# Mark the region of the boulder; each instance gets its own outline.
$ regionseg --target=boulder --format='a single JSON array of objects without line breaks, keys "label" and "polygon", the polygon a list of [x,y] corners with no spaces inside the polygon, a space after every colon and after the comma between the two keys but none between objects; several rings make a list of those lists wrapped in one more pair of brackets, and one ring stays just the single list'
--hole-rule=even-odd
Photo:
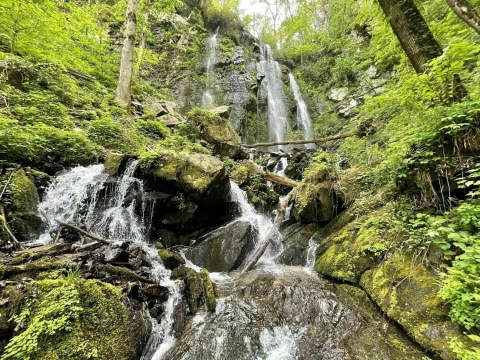
[{"label": "boulder", "polygon": [[318,228],[318,224],[314,223],[306,225],[298,223],[296,223],[281,229],[281,233],[284,240],[284,251],[278,256],[277,261],[282,264],[296,266],[303,266],[306,264],[307,252],[309,241],[315,233]]},{"label": "boulder", "polygon": [[253,230],[251,224],[245,221],[235,221],[208,234],[202,239],[200,239],[198,244],[186,250],[185,256],[194,263],[213,272],[227,272],[239,268],[254,247],[253,238]]},{"label": "boulder", "polygon": [[158,184],[157,188],[162,188],[162,181],[167,182],[176,189],[183,192],[201,206],[209,205],[211,206],[222,202],[229,188],[229,183],[223,162],[213,156],[197,153],[193,154],[184,152],[176,152],[172,150],[161,149],[151,155],[156,159],[156,165],[146,170],[147,173],[154,176]]},{"label": "boulder", "polygon": [[108,152],[104,162],[105,172],[111,175],[119,175],[121,171],[121,167],[125,164],[128,159],[126,155],[120,153],[112,152]]},{"label": "boulder", "polygon": [[209,110],[195,109],[189,113],[188,121],[192,126],[194,130],[201,139],[205,141],[212,147],[215,154],[230,157],[234,157],[238,155],[242,152],[241,144],[241,140],[231,123],[227,120],[228,116],[228,106],[223,106]]},{"label": "boulder", "polygon": [[338,206],[336,195],[334,191],[334,183],[331,176],[332,170],[329,166],[324,163],[316,163],[311,166],[305,174],[305,178],[296,189],[292,214],[296,221],[307,223],[314,222],[325,222],[333,219],[336,214]]},{"label": "boulder", "polygon": [[452,339],[456,339],[457,343],[464,344],[468,348],[471,342],[460,328],[452,323],[448,317],[448,307],[438,296],[440,280],[439,274],[419,259],[415,261],[412,253],[397,252],[373,269],[365,272],[361,278],[360,283],[369,295],[386,314],[397,322],[416,342],[442,359],[453,360],[458,358],[451,346]]},{"label": "boulder", "polygon": [[172,270],[181,265],[185,265],[185,260],[183,259],[181,255],[175,252],[164,249],[159,251],[159,255],[163,263],[166,268]]}]

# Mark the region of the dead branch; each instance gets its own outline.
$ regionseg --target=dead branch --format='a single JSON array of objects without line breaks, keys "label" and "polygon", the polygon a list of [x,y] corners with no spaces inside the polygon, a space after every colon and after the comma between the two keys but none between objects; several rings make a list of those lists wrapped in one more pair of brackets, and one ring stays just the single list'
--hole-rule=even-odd
[{"label": "dead branch", "polygon": [[299,184],[298,182],[289,178],[278,175],[272,172],[267,171],[263,171],[262,169],[252,162],[248,160],[244,160],[245,165],[256,173],[262,176],[267,180],[277,184],[292,188],[296,188]]},{"label": "dead branch", "polygon": [[13,243],[16,248],[24,248],[14,235],[10,229],[7,224],[6,217],[3,207],[0,206],[0,226],[2,226],[5,230],[12,240]]},{"label": "dead branch", "polygon": [[281,225],[285,219],[286,211],[295,191],[293,189],[279,205],[278,213],[270,230],[265,239],[251,259],[242,271],[242,273],[249,271],[253,268],[263,255],[271,241],[273,241],[278,232]]},{"label": "dead branch", "polygon": [[242,144],[243,147],[248,148],[264,147],[282,145],[293,145],[314,144],[321,143],[345,138],[354,136],[358,134],[356,130],[355,132],[346,133],[328,137],[310,140],[297,140],[277,142],[261,143],[257,143],[249,145],[250,144]]},{"label": "dead branch", "polygon": [[84,230],[73,225],[68,224],[57,219],[55,220],[60,226],[65,227],[75,231],[95,241],[102,243],[102,244],[111,245],[111,242],[109,241],[92,234]]},{"label": "dead branch", "polygon": [[96,80],[96,78],[89,75],[76,70],[71,68],[67,68],[67,73],[79,79],[85,80],[91,82],[95,82]]},{"label": "dead branch", "polygon": [[14,174],[20,167],[18,166],[17,168],[11,171],[9,178],[8,178],[6,183],[3,188],[2,192],[0,194],[0,200],[1,200]]}]

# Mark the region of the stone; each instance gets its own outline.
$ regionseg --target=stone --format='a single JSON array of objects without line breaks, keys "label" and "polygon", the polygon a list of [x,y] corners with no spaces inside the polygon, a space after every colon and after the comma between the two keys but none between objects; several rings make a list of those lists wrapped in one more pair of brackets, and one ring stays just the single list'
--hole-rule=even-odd
[{"label": "stone", "polygon": [[158,284],[148,284],[144,286],[143,291],[147,296],[153,298],[158,299],[162,301],[164,301],[168,300],[169,294],[169,289],[165,287]]},{"label": "stone", "polygon": [[238,155],[242,152],[241,144],[241,140],[231,123],[227,120],[228,116],[228,106],[223,106],[209,110],[196,109],[189,113],[188,121],[192,124],[195,131],[200,138],[208,143],[212,147],[215,154],[230,157],[234,157]]},{"label": "stone", "polygon": [[327,95],[328,99],[339,102],[345,100],[348,95],[349,91],[348,88],[344,87],[342,88],[334,88],[330,89]]},{"label": "stone", "polygon": [[126,162],[128,159],[126,155],[120,153],[112,152],[108,152],[104,162],[105,172],[111,175],[115,176],[120,174],[122,166],[124,166]]},{"label": "stone", "polygon": [[177,253],[169,250],[164,249],[159,251],[159,255],[163,263],[166,268],[172,270],[181,265],[185,265],[185,261],[180,254]]},{"label": "stone", "polygon": [[284,249],[281,254],[277,258],[278,262],[285,265],[298,266],[305,266],[306,262],[308,245],[309,245],[309,241],[318,229],[318,224],[314,223],[306,225],[300,223],[296,223],[280,229],[284,240]]},{"label": "stone", "polygon": [[391,318],[401,325],[410,336],[423,347],[437,355],[441,359],[450,360],[459,359],[453,350],[450,345],[453,338],[467,347],[472,344],[461,328],[453,324],[448,317],[448,307],[438,296],[440,280],[439,274],[432,268],[428,266],[419,259],[415,261],[412,253],[396,251],[391,257],[374,268],[365,272],[361,277],[360,284],[381,309]]},{"label": "stone", "polygon": [[[183,192],[200,205],[208,205],[212,206],[223,202],[224,196],[228,191],[229,185],[224,164],[218,159],[209,155],[196,153],[194,154],[163,149],[154,155],[158,157],[158,165],[147,170],[147,173],[153,175],[157,181],[165,181],[178,190]],[[163,184],[159,183],[155,188],[162,188]]]},{"label": "stone", "polygon": [[211,272],[228,272],[239,268],[244,262],[254,247],[253,230],[251,224],[245,221],[235,221],[210,233],[198,240],[198,244],[185,250],[185,256],[196,265],[207,269]]}]

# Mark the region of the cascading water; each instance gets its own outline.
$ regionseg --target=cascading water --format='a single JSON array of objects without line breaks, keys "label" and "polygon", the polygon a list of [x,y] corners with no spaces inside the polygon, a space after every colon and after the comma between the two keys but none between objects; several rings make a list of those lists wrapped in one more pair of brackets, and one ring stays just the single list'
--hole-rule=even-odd
[{"label": "cascading water", "polygon": [[217,28],[215,32],[212,36],[208,38],[207,43],[207,49],[206,72],[206,89],[202,97],[201,106],[204,108],[208,106],[215,105],[215,99],[212,93],[213,82],[214,80],[213,76],[213,72],[217,58],[218,42],[219,28]]},{"label": "cascading water", "polygon": [[[293,74],[289,72],[290,87],[294,95],[297,105],[297,123],[300,129],[303,133],[304,140],[312,140],[313,136],[312,131],[312,126],[310,117],[306,103],[305,103],[301,94],[300,89]],[[306,147],[309,148],[314,148],[314,144],[307,144]]]},{"label": "cascading water", "polygon": [[[271,49],[269,45],[263,45],[261,48],[260,60],[258,64],[258,73],[264,75],[265,77],[261,84],[262,87],[266,87],[266,91],[268,98],[268,121],[269,141],[274,142],[284,141],[287,133],[290,129],[288,121],[288,115],[287,108],[284,101],[285,95],[283,90],[282,73],[279,63],[274,60]],[[284,145],[277,148],[283,149]]]},{"label": "cascading water", "polygon": [[313,235],[312,237],[309,241],[307,251],[305,270],[312,273],[313,272],[316,258],[316,252],[318,248],[319,244],[316,240],[315,242]]},{"label": "cascading water", "polygon": [[175,338],[173,334],[174,310],[181,296],[180,288],[176,282],[170,279],[171,271],[165,268],[158,256],[157,251],[149,246],[145,240],[145,232],[148,226],[147,207],[142,180],[133,177],[138,165],[138,160],[130,160],[127,164],[123,175],[114,183],[110,182],[102,164],[85,167],[79,166],[57,177],[49,187],[43,200],[39,206],[39,212],[48,221],[49,231],[42,235],[38,242],[47,243],[53,240],[48,232],[56,230],[55,219],[69,223],[85,225],[90,232],[111,240],[126,240],[136,243],[145,251],[152,268],[151,275],[154,280],[169,290],[170,295],[164,307],[164,312],[160,323],[150,317],[152,331],[141,360],[160,360],[175,343]]},{"label": "cascading water", "polygon": [[[252,204],[249,203],[246,193],[240,189],[238,185],[235,182],[231,181],[230,186],[231,189],[230,194],[230,198],[232,202],[236,203],[240,210],[240,216],[236,220],[249,222],[255,230],[256,236],[255,242],[257,247],[263,242],[273,227],[273,221],[267,216],[256,211]],[[260,264],[269,265],[274,265],[274,259],[281,251],[283,246],[281,234],[277,231],[267,250],[261,259]]]}]

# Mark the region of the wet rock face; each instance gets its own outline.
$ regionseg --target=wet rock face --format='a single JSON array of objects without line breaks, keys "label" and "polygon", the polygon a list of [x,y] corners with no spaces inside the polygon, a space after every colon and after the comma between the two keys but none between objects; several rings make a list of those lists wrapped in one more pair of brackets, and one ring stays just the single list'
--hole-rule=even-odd
[{"label": "wet rock face", "polygon": [[[343,301],[337,294],[337,288],[325,281],[308,274],[301,269],[287,268],[271,272],[258,270],[237,277],[230,283],[218,285],[217,292],[221,298],[217,300],[216,313],[204,316],[198,315],[194,318],[189,328],[165,357],[167,359],[211,359],[216,358],[229,359],[332,359],[422,359],[423,354],[419,351],[400,334],[396,334],[397,341],[393,344],[388,342],[389,337],[384,334],[390,331],[379,318],[366,320],[354,305]],[[366,343],[356,342],[364,331],[368,331],[373,341]]]},{"label": "wet rock face", "polygon": [[296,223],[280,230],[284,239],[284,249],[278,258],[278,262],[286,265],[299,266],[304,266],[306,261],[308,244],[310,239],[318,229],[318,224],[315,223],[306,225]]},{"label": "wet rock face", "polygon": [[214,272],[227,272],[236,269],[245,261],[246,257],[254,249],[254,236],[252,226],[248,222],[242,221],[235,221],[206,235],[204,238],[199,240],[199,244],[189,249],[185,252],[186,257],[195,264],[208,270]]}]

